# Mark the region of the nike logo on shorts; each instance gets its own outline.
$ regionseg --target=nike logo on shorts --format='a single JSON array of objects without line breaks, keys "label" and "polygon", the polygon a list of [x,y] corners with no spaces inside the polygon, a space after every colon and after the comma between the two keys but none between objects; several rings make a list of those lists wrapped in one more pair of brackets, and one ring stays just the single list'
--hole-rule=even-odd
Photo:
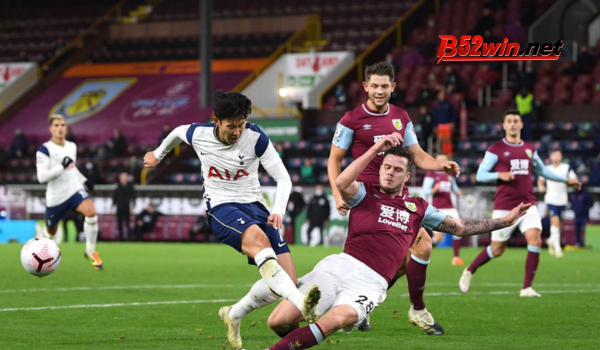
[{"label": "nike logo on shorts", "polygon": [[281,247],[282,247],[288,243],[285,242],[283,243],[278,243],[278,246]]}]

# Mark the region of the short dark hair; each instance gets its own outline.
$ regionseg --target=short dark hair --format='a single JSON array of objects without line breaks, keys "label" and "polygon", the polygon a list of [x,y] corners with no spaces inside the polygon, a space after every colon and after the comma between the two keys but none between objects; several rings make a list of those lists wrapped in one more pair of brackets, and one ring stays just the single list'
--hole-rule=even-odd
[{"label": "short dark hair", "polygon": [[236,91],[224,92],[222,90],[218,90],[213,95],[213,108],[215,116],[220,120],[229,119],[236,119],[240,117],[246,118],[251,112],[252,102],[244,95]]},{"label": "short dark hair", "polygon": [[518,109],[508,109],[504,111],[503,116],[503,122],[504,122],[507,115],[519,115],[517,116],[521,117],[521,115]]},{"label": "short dark hair", "polygon": [[388,76],[393,84],[395,77],[394,66],[384,61],[382,61],[366,67],[364,73],[365,78],[365,82],[369,82],[371,76],[373,75]]},{"label": "short dark hair", "polygon": [[412,166],[414,162],[414,153],[408,149],[403,147],[397,146],[393,146],[384,153],[384,158],[389,154],[401,157],[406,158],[408,162],[407,165],[407,171],[409,171]]}]

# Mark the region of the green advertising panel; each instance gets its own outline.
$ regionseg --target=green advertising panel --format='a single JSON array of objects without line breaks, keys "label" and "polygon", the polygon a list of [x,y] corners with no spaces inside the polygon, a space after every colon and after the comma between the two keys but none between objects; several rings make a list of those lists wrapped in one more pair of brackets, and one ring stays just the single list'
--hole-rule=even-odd
[{"label": "green advertising panel", "polygon": [[259,126],[267,135],[273,141],[279,142],[280,141],[299,141],[300,131],[300,123],[299,119],[296,118],[292,119],[254,119],[250,121]]}]

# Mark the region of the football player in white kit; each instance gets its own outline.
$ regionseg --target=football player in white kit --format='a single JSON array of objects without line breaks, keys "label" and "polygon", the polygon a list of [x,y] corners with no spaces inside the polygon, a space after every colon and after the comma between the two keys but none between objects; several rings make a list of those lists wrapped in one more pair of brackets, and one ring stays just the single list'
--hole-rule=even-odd
[{"label": "football player in white kit", "polygon": [[[228,340],[234,348],[241,348],[240,322],[249,312],[273,303],[282,297],[290,301],[305,315],[308,323],[314,323],[317,318],[316,306],[320,297],[318,286],[311,287],[305,296],[296,287],[296,274],[288,245],[279,232],[292,186],[291,179],[277,152],[265,133],[255,125],[245,120],[251,112],[251,101],[241,93],[219,91],[213,95],[214,123],[182,125],[176,128],[168,135],[157,149],[144,155],[144,165],[149,168],[157,166],[169,151],[183,141],[192,146],[201,160],[205,191],[204,196],[207,206],[207,218],[212,231],[217,238],[248,257],[249,263],[257,265],[262,278],[253,285],[249,293],[235,305],[221,307],[219,315],[228,328]],[[277,183],[276,199],[272,212],[268,213],[258,178],[259,163]]]},{"label": "football player in white kit", "polygon": [[[550,218],[550,236],[547,241],[549,254],[553,255],[557,258],[562,258],[563,254],[561,246],[561,221],[562,215],[566,208],[568,201],[567,183],[553,181],[540,176],[538,179],[538,187],[541,193],[545,193],[544,200],[546,204]],[[562,152],[557,149],[551,151],[550,156],[551,164],[546,167],[553,172],[569,179],[578,179],[577,176],[568,164],[562,162],[563,158]]]},{"label": "football player in white kit", "polygon": [[77,150],[76,144],[65,139],[67,129],[65,117],[58,114],[54,114],[49,117],[51,139],[40,146],[36,154],[37,179],[41,183],[47,183],[46,196],[46,226],[48,235],[52,237],[56,234],[59,222],[64,216],[69,208],[73,208],[85,217],[84,226],[84,232],[86,240],[86,246],[84,257],[90,261],[94,269],[99,271],[103,270],[103,263],[95,249],[98,232],[98,221],[93,200],[84,188],[84,182],[90,190],[92,185],[79,171],[75,165]]}]

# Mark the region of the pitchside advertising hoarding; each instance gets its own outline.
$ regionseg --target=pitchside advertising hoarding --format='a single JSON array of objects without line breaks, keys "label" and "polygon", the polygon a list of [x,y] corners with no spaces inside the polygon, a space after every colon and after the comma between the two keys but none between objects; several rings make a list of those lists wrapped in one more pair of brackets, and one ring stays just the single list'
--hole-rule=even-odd
[{"label": "pitchside advertising hoarding", "polygon": [[283,84],[288,93],[285,100],[296,102],[302,102],[303,98],[309,91],[338,65],[344,58],[353,55],[348,52],[321,52],[313,53],[289,54],[285,56],[286,63],[284,83]]}]

